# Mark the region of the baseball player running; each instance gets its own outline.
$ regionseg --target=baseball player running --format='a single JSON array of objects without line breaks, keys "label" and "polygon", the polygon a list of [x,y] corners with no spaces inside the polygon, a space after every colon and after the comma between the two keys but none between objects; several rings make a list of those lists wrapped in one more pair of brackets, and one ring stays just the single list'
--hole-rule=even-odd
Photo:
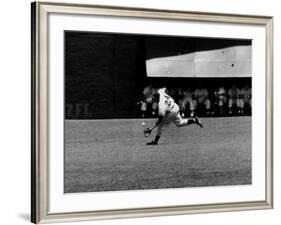
[{"label": "baseball player running", "polygon": [[166,89],[167,88],[160,88],[154,95],[155,100],[158,102],[158,119],[153,127],[144,129],[144,133],[146,137],[151,133],[153,129],[157,127],[157,132],[154,140],[146,144],[149,145],[157,145],[162,133],[168,125],[172,122],[178,127],[181,127],[186,126],[192,124],[196,124],[202,128],[203,128],[203,126],[200,120],[196,117],[192,118],[184,119],[181,117],[179,107],[175,102],[173,98],[167,94]]}]

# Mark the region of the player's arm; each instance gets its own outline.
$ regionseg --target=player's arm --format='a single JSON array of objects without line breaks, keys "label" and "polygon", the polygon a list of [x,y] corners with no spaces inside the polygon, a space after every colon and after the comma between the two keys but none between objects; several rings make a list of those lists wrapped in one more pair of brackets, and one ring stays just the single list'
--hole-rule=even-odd
[{"label": "player's arm", "polygon": [[[149,128],[146,129],[146,132],[150,133],[153,129],[157,127],[162,121],[165,114],[164,108],[160,106],[162,105],[161,104],[158,104],[158,119],[155,123],[153,127]],[[158,95],[157,93],[154,97],[156,102],[158,102],[159,103],[160,99],[159,93]]]},{"label": "player's arm", "polygon": [[150,128],[152,130],[158,126],[162,121],[164,116],[159,116],[157,121],[156,121],[154,126]]},{"label": "player's arm", "polygon": [[149,128],[146,128],[144,131],[145,137],[148,137],[154,128],[156,128],[161,122],[162,121],[164,116],[159,116],[157,121],[156,122],[153,127]]}]

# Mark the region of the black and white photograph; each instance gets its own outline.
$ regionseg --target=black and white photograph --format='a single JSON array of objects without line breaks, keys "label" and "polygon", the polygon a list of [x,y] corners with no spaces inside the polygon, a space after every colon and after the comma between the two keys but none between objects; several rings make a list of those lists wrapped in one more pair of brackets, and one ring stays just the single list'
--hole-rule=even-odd
[{"label": "black and white photograph", "polygon": [[251,117],[252,111],[252,39],[233,39],[204,37],[110,33],[75,31],[67,30],[64,33],[64,154],[64,193],[70,193],[177,188],[188,188],[218,186],[252,185]]},{"label": "black and white photograph", "polygon": [[[268,209],[273,209],[273,16],[221,13],[210,10],[193,11],[166,9],[84,4],[36,2],[31,5],[31,81],[31,221],[35,223],[60,222],[166,216]],[[201,222],[192,216],[196,222]]]}]

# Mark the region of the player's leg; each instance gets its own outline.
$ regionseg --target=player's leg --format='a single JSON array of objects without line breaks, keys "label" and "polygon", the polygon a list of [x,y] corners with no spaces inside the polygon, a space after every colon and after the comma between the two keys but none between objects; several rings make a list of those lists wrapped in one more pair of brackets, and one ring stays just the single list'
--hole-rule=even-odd
[{"label": "player's leg", "polygon": [[197,124],[198,125],[202,128],[203,126],[201,122],[197,117],[191,118],[187,118],[185,119],[181,117],[179,113],[174,117],[173,121],[177,127],[182,127],[193,124]]},{"label": "player's leg", "polygon": [[154,139],[155,140],[151,140],[153,141],[147,143],[147,145],[157,145],[162,133],[163,133],[166,128],[170,123],[171,121],[167,118],[165,119],[163,120],[165,121],[163,121],[158,125],[156,135]]}]

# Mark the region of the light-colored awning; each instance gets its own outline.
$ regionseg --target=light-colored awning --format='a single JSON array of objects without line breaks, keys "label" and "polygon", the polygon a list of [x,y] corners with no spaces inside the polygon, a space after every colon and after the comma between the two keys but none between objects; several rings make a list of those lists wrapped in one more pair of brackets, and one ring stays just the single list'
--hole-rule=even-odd
[{"label": "light-colored awning", "polygon": [[152,77],[251,77],[252,53],[251,46],[236,46],[216,50],[202,51],[181,55],[157,58],[147,60],[146,63],[147,76]]}]

